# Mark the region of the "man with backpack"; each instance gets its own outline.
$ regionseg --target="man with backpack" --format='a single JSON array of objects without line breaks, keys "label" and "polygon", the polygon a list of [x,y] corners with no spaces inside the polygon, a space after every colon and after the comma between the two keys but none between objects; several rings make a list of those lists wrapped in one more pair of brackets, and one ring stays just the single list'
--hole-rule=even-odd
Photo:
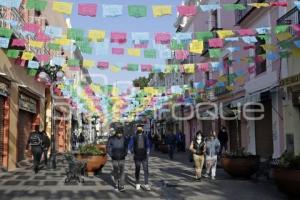
[{"label": "man with backpack", "polygon": [[50,139],[47,134],[45,130],[41,132],[43,145],[43,153],[44,159],[44,163],[47,167],[48,156],[48,152],[50,145]]},{"label": "man with backpack", "polygon": [[41,132],[39,131],[38,130],[38,125],[37,127],[36,125],[35,130],[34,129],[31,133],[28,140],[28,145],[30,145],[32,154],[33,154],[33,169],[36,174],[38,173],[39,167],[40,162],[43,151],[43,143],[42,139],[43,137]]},{"label": "man with backpack", "polygon": [[144,175],[144,180],[145,184],[144,186],[145,190],[150,191],[150,187],[148,183],[149,172],[148,171],[148,156],[150,152],[150,147],[149,140],[147,136],[144,132],[142,127],[140,126],[139,126],[135,135],[131,137],[131,139],[129,145],[129,149],[133,154],[134,152],[135,169],[136,187],[137,190],[140,190],[141,185],[140,184],[140,169],[141,165],[143,165]]},{"label": "man with backpack", "polygon": [[121,192],[125,190],[124,183],[125,185],[125,158],[127,155],[128,147],[128,143],[126,137],[124,136],[124,132],[122,127],[118,127],[116,130],[116,134],[112,136],[108,139],[107,148],[107,152],[112,159],[113,169],[113,173],[115,185],[115,190],[119,190]]}]

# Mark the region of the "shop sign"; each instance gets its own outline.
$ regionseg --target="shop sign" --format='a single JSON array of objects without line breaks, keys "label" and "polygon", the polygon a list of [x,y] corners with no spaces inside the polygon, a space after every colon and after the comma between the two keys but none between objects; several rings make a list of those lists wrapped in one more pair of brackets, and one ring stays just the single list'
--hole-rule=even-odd
[{"label": "shop sign", "polygon": [[281,80],[280,82],[280,86],[285,86],[296,83],[300,83],[300,74],[296,74],[298,75],[291,76]]},{"label": "shop sign", "polygon": [[28,112],[35,113],[36,115],[37,111],[37,102],[36,100],[25,95],[21,94],[19,100],[19,109],[21,109]]},{"label": "shop sign", "polygon": [[8,85],[4,83],[1,83],[0,81],[0,95],[4,96],[8,96],[9,94],[8,89]]}]

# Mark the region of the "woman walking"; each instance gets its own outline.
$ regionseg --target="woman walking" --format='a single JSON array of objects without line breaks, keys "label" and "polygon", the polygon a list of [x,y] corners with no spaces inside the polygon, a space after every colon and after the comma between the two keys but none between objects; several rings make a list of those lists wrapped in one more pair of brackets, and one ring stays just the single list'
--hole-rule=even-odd
[{"label": "woman walking", "polygon": [[203,139],[202,140],[202,135],[200,131],[197,131],[195,139],[191,142],[190,149],[190,150],[193,154],[193,158],[195,166],[196,180],[197,181],[201,181],[202,171],[203,166],[204,162],[204,154],[206,146],[206,145]]},{"label": "woman walking", "polygon": [[215,180],[217,165],[217,156],[219,152],[220,148],[220,143],[218,139],[216,138],[216,134],[213,130],[213,132],[211,132],[210,136],[206,142],[206,174],[203,176],[207,178],[208,178],[210,173],[212,181],[213,180]]}]

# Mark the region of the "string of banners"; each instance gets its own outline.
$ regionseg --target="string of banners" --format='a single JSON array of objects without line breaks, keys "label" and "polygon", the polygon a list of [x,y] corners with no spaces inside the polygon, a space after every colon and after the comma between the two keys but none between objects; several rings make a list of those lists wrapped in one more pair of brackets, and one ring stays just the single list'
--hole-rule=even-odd
[{"label": "string of banners", "polygon": [[[289,2],[283,1],[277,1],[273,2],[269,2],[255,3],[232,3],[220,4],[218,3],[212,4],[182,5],[176,6],[176,12],[181,16],[194,16],[200,11],[204,12],[208,12],[220,9],[224,9],[225,11],[244,10],[248,7],[260,8],[273,7],[287,7]],[[96,3],[87,3],[83,2],[81,3],[77,3],[77,11],[78,15],[83,16],[95,17],[97,16],[100,5]],[[118,4],[102,4],[102,15],[104,18],[111,17],[115,17],[122,16],[124,11],[124,5]],[[130,17],[140,18],[147,17],[148,13],[148,9],[146,5],[127,5],[127,12]],[[58,1],[53,1],[52,4],[52,8],[55,12],[64,14],[71,15],[73,11],[74,3],[70,2]],[[173,5],[152,5],[152,13],[154,17],[160,17],[168,15],[172,15],[173,11]],[[28,9],[32,9],[42,11],[46,9],[48,2],[47,0],[27,0],[26,7]],[[0,6],[4,6],[10,8],[19,8],[22,1],[20,0],[0,0]],[[294,5],[298,6],[300,5],[299,1],[295,1]]]}]

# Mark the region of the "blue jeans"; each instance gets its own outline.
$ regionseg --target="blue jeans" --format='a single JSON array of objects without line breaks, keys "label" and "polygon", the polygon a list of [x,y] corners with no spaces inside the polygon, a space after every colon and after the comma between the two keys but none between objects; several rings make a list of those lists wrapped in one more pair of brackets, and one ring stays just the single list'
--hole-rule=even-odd
[{"label": "blue jeans", "polygon": [[175,145],[172,144],[167,146],[169,147],[168,151],[170,160],[171,159],[175,158],[174,157],[173,154],[174,156]]}]

